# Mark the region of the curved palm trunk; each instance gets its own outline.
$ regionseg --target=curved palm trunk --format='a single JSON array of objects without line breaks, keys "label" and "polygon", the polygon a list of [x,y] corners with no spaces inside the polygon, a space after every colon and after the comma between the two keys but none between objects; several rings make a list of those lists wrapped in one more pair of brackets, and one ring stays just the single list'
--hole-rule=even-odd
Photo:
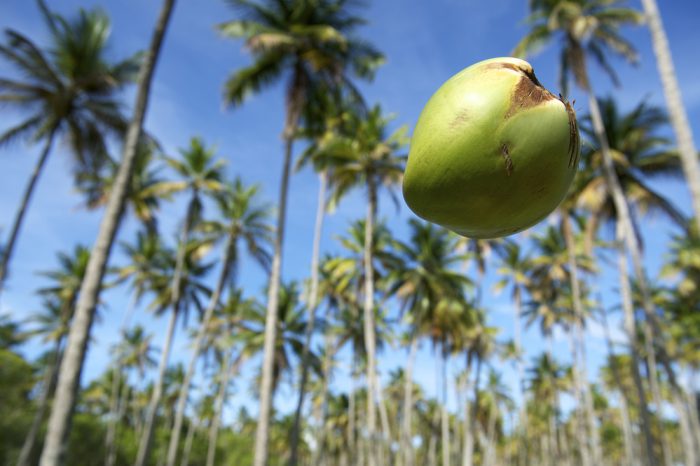
[{"label": "curved palm trunk", "polygon": [[168,448],[166,466],[175,466],[180,436],[190,387],[196,368],[196,364],[199,358],[206,334],[210,324],[213,314],[219,303],[220,297],[228,277],[232,262],[236,261],[236,237],[230,234],[227,239],[222,258],[222,268],[220,274],[196,335],[191,356],[182,386],[179,393],[176,409],[175,419],[171,434]]},{"label": "curved palm trunk", "polygon": [[372,260],[374,222],[377,206],[377,195],[374,181],[371,177],[368,181],[368,207],[365,225],[364,252],[364,305],[363,310],[364,340],[367,356],[367,380],[368,384],[367,397],[367,418],[366,423],[368,434],[368,466],[376,466],[377,449],[376,434],[376,408],[375,404],[376,384],[376,363],[375,359],[376,347],[376,340],[374,322],[374,272]]},{"label": "curved palm trunk", "polygon": [[394,464],[391,448],[392,437],[386,401],[383,396],[383,391],[377,382],[377,400],[380,418],[382,433],[382,439],[380,451],[381,455],[379,464],[383,465],[386,464]]},{"label": "curved palm trunk", "polygon": [[311,265],[311,283],[308,302],[308,317],[305,332],[305,338],[301,356],[301,371],[299,389],[299,395],[296,407],[293,426],[291,434],[291,440],[289,466],[296,466],[298,461],[298,447],[300,431],[300,425],[306,391],[306,386],[308,377],[309,355],[309,349],[314,329],[318,298],[320,245],[325,209],[325,203],[327,180],[327,170],[319,172],[319,185],[317,209],[314,230]]},{"label": "curved palm trunk", "polygon": [[[323,364],[323,375],[321,392],[320,413],[317,419],[319,427],[316,437],[318,448],[313,452],[312,460],[310,464],[322,466],[326,464],[326,460],[323,456],[326,443],[330,435],[326,420],[328,415],[328,391],[331,375],[331,368],[334,355],[334,345],[332,336],[330,332],[326,331],[324,336],[325,342],[325,356]],[[321,462],[321,458],[323,458],[324,462]]]},{"label": "curved palm trunk", "polygon": [[130,389],[128,385],[125,385],[121,391],[121,394],[119,398],[116,412],[114,416],[114,430],[112,434],[111,441],[108,445],[106,466],[112,466],[116,464],[117,454],[117,443],[118,421],[122,419],[125,413]]},{"label": "curved palm trunk", "polygon": [[351,363],[351,384],[349,396],[348,411],[348,430],[347,434],[348,448],[350,456],[350,464],[354,466],[360,464],[358,461],[358,454],[359,450],[355,435],[356,425],[356,404],[355,400],[356,384],[356,362],[354,351],[353,353]]},{"label": "curved palm trunk", "polygon": [[[579,342],[579,363],[581,370],[581,379],[579,379],[578,368],[574,366],[572,370],[577,402],[580,402],[579,393],[583,398],[583,405],[585,413],[588,436],[582,436],[579,442],[584,466],[590,465],[590,455],[592,451],[593,464],[603,466],[603,461],[598,432],[593,411],[593,405],[587,375],[587,367],[583,345],[583,335],[582,324],[584,319],[581,298],[580,284],[578,276],[575,242],[569,216],[567,211],[562,210],[561,215],[563,229],[567,251],[573,300],[573,305],[575,317],[574,332],[576,336],[572,335],[572,352],[574,363],[576,359],[576,338]],[[591,452],[588,449],[587,437],[591,439]]]},{"label": "curved palm trunk", "polygon": [[[595,134],[600,144],[606,181],[611,192],[617,215],[617,220],[621,227],[624,242],[632,260],[633,267],[642,296],[642,304],[646,317],[643,324],[647,349],[653,348],[653,337],[661,335],[656,320],[648,286],[642,263],[639,244],[634,231],[628,204],[616,175],[613,162],[597,100],[589,86],[588,91],[589,108]],[[658,411],[661,409],[661,399],[656,378],[656,351],[652,349],[648,354],[652,395]],[[671,466],[671,456],[666,442],[661,442],[665,466]],[[663,364],[671,380],[671,385],[675,385],[675,376],[670,364]],[[626,274],[620,280],[627,280]]]},{"label": "curved palm trunk", "polygon": [[412,434],[412,425],[413,397],[413,369],[418,343],[417,336],[414,334],[411,339],[409,354],[406,368],[404,386],[404,392],[402,426],[399,458],[403,458],[403,466],[413,466],[414,460],[414,455],[413,446],[411,442]]},{"label": "curved palm trunk", "polygon": [[60,369],[56,395],[49,423],[46,440],[40,462],[40,466],[59,466],[64,460],[68,435],[70,430],[73,411],[91,327],[103,277],[111,248],[119,226],[128,190],[129,179],[132,173],[137,146],[147,106],[152,76],[175,0],[164,0],[163,4],[148,51],[145,56],[138,81],[138,88],[133,117],[128,129],[124,145],[122,160],[87,267],[70,331],[64,357]]},{"label": "curved palm trunk", "polygon": [[145,466],[149,460],[156,415],[162,392],[162,386],[173,337],[175,322],[181,306],[181,300],[182,284],[186,251],[194,219],[194,207],[195,203],[193,199],[188,206],[179,242],[175,268],[171,285],[172,315],[170,323],[173,329],[169,329],[163,356],[159,370],[159,378],[151,398],[145,425],[145,430],[141,438],[135,466]]},{"label": "curved palm trunk", "polygon": [[266,466],[268,457],[268,445],[270,416],[273,394],[272,385],[273,379],[274,351],[277,329],[279,292],[281,276],[282,256],[288,192],[294,133],[298,125],[300,107],[302,95],[301,84],[296,77],[288,98],[289,106],[284,130],[285,150],[280,187],[277,225],[274,244],[274,251],[267,300],[261,384],[260,389],[260,406],[256,431],[253,466]]},{"label": "curved palm trunk", "polygon": [[52,395],[56,387],[58,371],[61,361],[61,349],[63,338],[59,338],[56,342],[54,349],[55,359],[53,364],[48,370],[44,381],[44,385],[39,402],[39,406],[33,420],[24,442],[17,462],[17,466],[30,466],[30,458],[37,441],[40,428],[45,416]]},{"label": "curved palm trunk", "polygon": [[652,38],[652,44],[671,122],[675,132],[680,156],[684,173],[690,189],[696,224],[700,232],[700,167],[698,163],[697,154],[692,133],[682,99],[671,55],[670,49],[659,11],[655,0],[641,0],[645,12],[648,25]]},{"label": "curved palm trunk", "polygon": [[8,241],[4,246],[4,249],[0,255],[0,292],[2,291],[4,283],[6,279],[10,260],[17,238],[32,195],[39,177],[48,159],[57,128],[53,127],[49,132],[46,143],[31,175],[20,203]]},{"label": "curved palm trunk", "polygon": [[159,364],[158,378],[154,387],[146,414],[145,423],[141,437],[136,463],[137,466],[142,466],[148,463],[148,458],[152,444],[152,440],[158,406],[162,397],[163,385],[176,325],[178,313],[172,311],[169,323],[163,350]]}]

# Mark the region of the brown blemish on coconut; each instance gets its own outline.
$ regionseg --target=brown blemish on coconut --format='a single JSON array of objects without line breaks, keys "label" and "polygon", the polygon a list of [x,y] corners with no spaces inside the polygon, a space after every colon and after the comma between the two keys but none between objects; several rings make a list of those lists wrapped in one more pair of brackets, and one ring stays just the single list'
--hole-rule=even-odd
[{"label": "brown blemish on coconut", "polygon": [[501,154],[504,159],[507,176],[511,175],[514,167],[513,162],[508,145],[505,143],[501,145]]},{"label": "brown blemish on coconut", "polygon": [[517,112],[523,109],[535,107],[543,103],[557,98],[553,94],[540,85],[534,74],[527,74],[523,73],[514,90],[511,99],[511,104],[505,115],[506,119],[511,117]]},{"label": "brown blemish on coconut", "polygon": [[470,112],[466,108],[462,108],[464,109],[459,110],[454,118],[449,125],[451,129],[458,129],[468,122],[471,118]]}]

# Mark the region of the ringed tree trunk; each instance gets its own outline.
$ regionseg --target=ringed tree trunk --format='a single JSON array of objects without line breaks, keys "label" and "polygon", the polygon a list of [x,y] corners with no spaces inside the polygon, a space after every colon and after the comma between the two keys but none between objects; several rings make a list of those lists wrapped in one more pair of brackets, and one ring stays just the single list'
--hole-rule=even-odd
[{"label": "ringed tree trunk", "polygon": [[150,87],[156,62],[172,11],[176,0],[164,0],[149,48],[145,56],[140,72],[134,114],[127,131],[121,164],[100,227],[98,235],[89,260],[67,342],[67,346],[60,369],[56,395],[50,418],[45,442],[39,466],[59,466],[64,460],[74,407],[91,327],[107,262],[123,212],[130,178],[133,168],[137,146],[148,102]]},{"label": "ringed tree trunk", "polygon": [[367,380],[368,384],[367,397],[367,420],[366,424],[368,433],[368,466],[377,466],[376,459],[377,454],[375,394],[377,389],[376,378],[376,363],[375,359],[376,347],[376,339],[374,323],[374,272],[372,260],[374,225],[377,207],[377,193],[374,179],[370,176],[368,180],[368,207],[365,226],[364,251],[364,305],[363,310],[364,340],[367,356]]},{"label": "ringed tree trunk", "polygon": [[266,466],[268,457],[268,447],[270,415],[272,404],[273,361],[277,326],[279,292],[281,276],[282,258],[288,191],[294,134],[297,128],[303,96],[303,92],[300,73],[295,72],[292,85],[287,100],[288,104],[286,120],[283,135],[285,143],[285,149],[280,187],[277,223],[274,244],[274,249],[267,300],[262,369],[258,422],[256,430],[253,466]]},{"label": "ringed tree trunk", "polygon": [[9,238],[0,256],[0,292],[1,292],[8,273],[10,259],[25,215],[32,195],[39,177],[43,170],[51,150],[57,130],[57,124],[50,129],[45,145],[37,162],[33,170],[17,211]]},{"label": "ringed tree trunk", "polygon": [[697,227],[700,232],[700,169],[692,133],[682,99],[672,59],[669,45],[658,8],[656,0],[642,0],[642,2],[652,39],[652,44],[663,89],[672,126],[676,135],[677,143],[684,173],[690,190],[694,214]]},{"label": "ringed tree trunk", "polygon": [[196,368],[196,364],[201,352],[205,337],[215,310],[219,303],[220,297],[229,274],[232,265],[236,260],[236,247],[237,239],[235,235],[229,234],[227,239],[222,258],[222,269],[196,335],[189,364],[178,398],[175,417],[175,421],[172,429],[168,449],[166,466],[175,466],[180,436],[190,387]]},{"label": "ringed tree trunk", "polygon": [[17,462],[17,466],[29,466],[32,452],[36,444],[40,428],[45,416],[51,397],[55,390],[57,381],[58,371],[61,360],[63,338],[59,338],[56,342],[54,349],[55,360],[52,365],[47,371],[44,382],[44,386],[40,396],[38,408],[24,442]]},{"label": "ringed tree trunk", "polygon": [[315,316],[318,305],[319,267],[320,246],[325,210],[325,202],[328,174],[325,168],[319,174],[319,185],[317,209],[314,227],[314,233],[311,264],[311,282],[308,303],[308,317],[305,332],[304,345],[302,349],[299,394],[294,417],[294,422],[291,434],[291,440],[289,466],[296,466],[298,461],[298,448],[300,433],[301,416],[305,399],[309,365],[309,350],[315,325]]},{"label": "ringed tree trunk", "polygon": [[162,386],[167,366],[175,328],[175,323],[181,307],[181,292],[186,250],[194,220],[194,207],[197,194],[193,198],[189,203],[179,242],[175,268],[171,285],[172,315],[164,349],[159,368],[159,377],[151,398],[145,425],[145,430],[141,438],[135,466],[145,466],[149,460],[152,441],[156,420],[157,410],[162,394]]}]

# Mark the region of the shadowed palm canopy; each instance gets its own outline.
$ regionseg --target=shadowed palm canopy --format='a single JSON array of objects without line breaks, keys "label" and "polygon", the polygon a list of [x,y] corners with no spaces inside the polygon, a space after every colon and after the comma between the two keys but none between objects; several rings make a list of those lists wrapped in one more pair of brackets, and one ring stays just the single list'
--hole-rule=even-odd
[{"label": "shadowed palm canopy", "polygon": [[51,48],[42,49],[24,35],[12,29],[5,30],[6,42],[0,46],[0,55],[17,70],[18,78],[0,78],[0,104],[15,107],[28,116],[20,123],[8,129],[0,135],[0,145],[22,138],[36,142],[57,133],[66,135],[75,159],[77,173],[97,173],[107,158],[106,135],[121,136],[126,129],[126,122],[121,113],[121,106],[114,98],[114,94],[135,78],[139,62],[137,56],[112,64],[107,61],[106,49],[110,31],[110,21],[106,14],[99,10],[89,11],[81,10],[79,15],[71,21],[51,12],[40,2],[42,13],[51,35]]}]

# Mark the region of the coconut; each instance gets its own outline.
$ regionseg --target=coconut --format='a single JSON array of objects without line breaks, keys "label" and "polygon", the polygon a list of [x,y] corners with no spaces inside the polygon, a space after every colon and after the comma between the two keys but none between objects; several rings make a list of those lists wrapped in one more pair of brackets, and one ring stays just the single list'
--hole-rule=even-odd
[{"label": "coconut", "polygon": [[520,59],[506,57],[482,61],[463,70],[444,83],[430,99],[422,111],[414,131],[403,181],[403,195],[407,204],[419,217],[447,228],[463,236],[475,238],[494,238],[516,233],[536,224],[554,210],[565,196],[574,176],[578,163],[580,144],[575,112],[568,102],[545,89],[538,81],[530,64]]}]

